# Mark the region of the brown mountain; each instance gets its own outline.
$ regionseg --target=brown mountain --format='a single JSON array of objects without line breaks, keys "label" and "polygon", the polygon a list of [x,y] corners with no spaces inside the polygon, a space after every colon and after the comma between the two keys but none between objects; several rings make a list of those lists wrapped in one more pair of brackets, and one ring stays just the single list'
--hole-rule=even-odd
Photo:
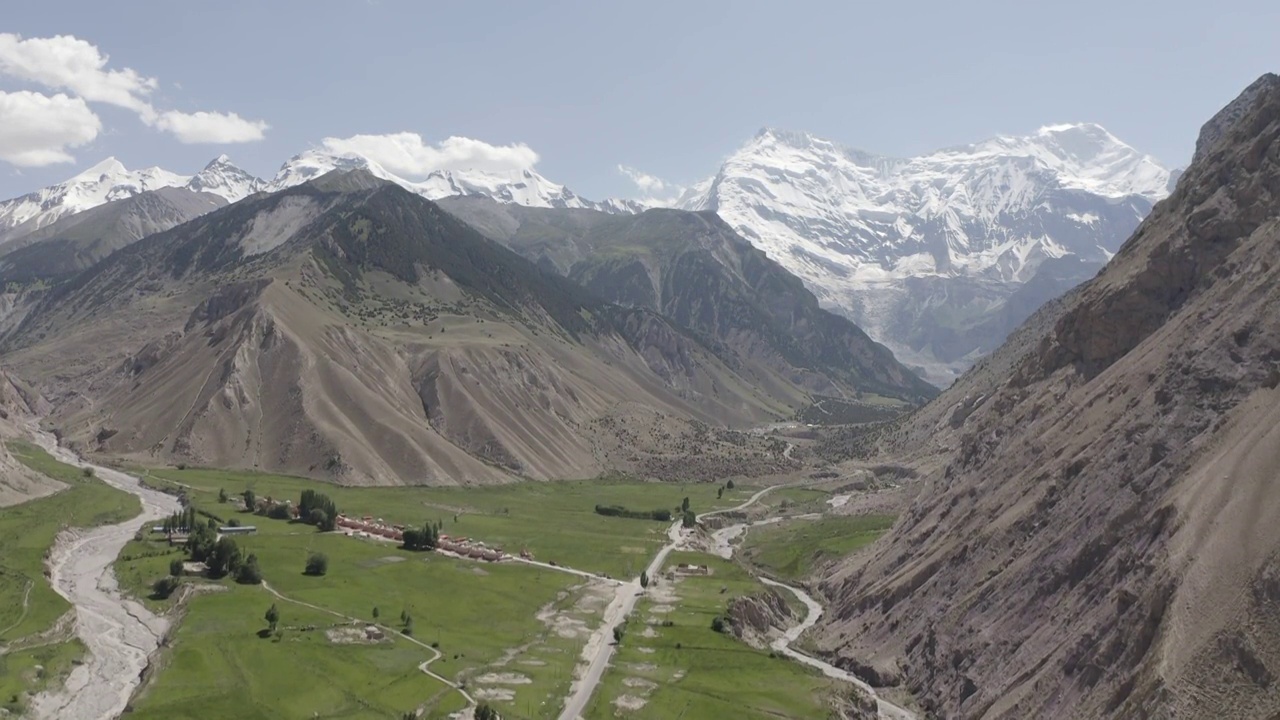
[{"label": "brown mountain", "polygon": [[924,410],[880,435],[885,454],[913,462],[924,472],[919,494],[890,535],[869,554],[847,561],[821,584],[835,605],[822,626],[821,647],[877,683],[906,684],[935,716],[952,718],[1271,718],[1280,712],[1280,434],[1280,77],[1267,74],[1205,126],[1192,166],[1098,277],[1038,313],[1002,347]]},{"label": "brown mountain", "polygon": [[797,384],[760,385],[687,329],[649,308],[617,306],[503,248],[429,201],[365,174],[349,173],[241,201],[130,245],[7,314],[5,361],[44,392],[56,408],[48,422],[86,450],[142,460],[273,470],[356,483],[470,483],[591,476],[615,469],[660,477],[777,470],[790,464],[774,447],[725,430],[789,416],[806,393]]}]

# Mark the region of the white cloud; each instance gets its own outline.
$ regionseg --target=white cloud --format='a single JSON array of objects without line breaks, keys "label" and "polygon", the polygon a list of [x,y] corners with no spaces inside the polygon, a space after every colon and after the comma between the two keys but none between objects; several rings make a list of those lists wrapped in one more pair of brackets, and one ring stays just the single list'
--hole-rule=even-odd
[{"label": "white cloud", "polygon": [[631,167],[619,164],[616,168],[635,184],[644,195],[649,196],[663,192],[670,186],[659,178]]},{"label": "white cloud", "polygon": [[0,91],[0,159],[15,165],[33,167],[74,161],[73,157],[67,152],[67,148],[81,146],[95,139],[101,130],[101,122],[82,99],[60,94],[49,96],[29,91],[7,92]]},{"label": "white cloud", "polygon": [[107,103],[135,111],[146,120],[154,116],[154,111],[146,98],[157,86],[157,80],[143,76],[131,69],[108,70],[106,66],[109,58],[91,43],[72,36],[24,39],[14,33],[0,33],[0,73],[25,81],[37,83],[53,89],[66,90],[88,101]]},{"label": "white cloud", "polygon": [[322,143],[325,150],[337,154],[355,154],[369,158],[393,173],[413,177],[420,177],[437,170],[463,170],[470,169],[492,172],[532,170],[540,157],[525,144],[495,145],[465,137],[450,137],[436,145],[427,144],[417,133],[403,132],[383,135],[358,135],[347,138],[325,138]]},{"label": "white cloud", "polygon": [[263,121],[247,120],[234,113],[201,111],[191,112],[157,110],[150,101],[151,94],[158,86],[158,81],[129,68],[108,69],[109,57],[90,42],[71,36],[62,35],[46,38],[24,38],[14,33],[0,33],[0,74],[14,79],[68,92],[83,105],[84,101],[114,105],[135,112],[146,125],[171,133],[182,143],[237,143],[261,140],[269,126]]},{"label": "white cloud", "polygon": [[214,143],[222,144],[251,142],[263,139],[265,131],[270,127],[265,122],[247,120],[234,113],[222,113],[201,111],[190,113],[175,111],[167,111],[160,114],[155,123],[155,127],[173,133],[179,141],[185,144]]}]

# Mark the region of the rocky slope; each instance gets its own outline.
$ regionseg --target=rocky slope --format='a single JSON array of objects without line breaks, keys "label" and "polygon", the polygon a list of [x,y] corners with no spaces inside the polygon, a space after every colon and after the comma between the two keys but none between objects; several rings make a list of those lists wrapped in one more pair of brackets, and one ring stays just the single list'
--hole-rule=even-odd
[{"label": "rocky slope", "polygon": [[838,569],[822,586],[834,603],[819,644],[876,683],[905,683],[936,716],[959,718],[1274,717],[1280,710],[1275,678],[1280,669],[1280,495],[1273,486],[1280,461],[1280,87],[1280,78],[1268,74],[1204,129],[1195,160],[1169,199],[1159,204],[1098,277],[1037,314],[1006,345],[921,412],[885,435],[882,442],[926,471],[916,502],[873,552]]},{"label": "rocky slope", "polygon": [[113,252],[149,235],[169,229],[227,204],[226,200],[219,195],[174,187],[165,187],[117,200],[80,212],[66,215],[51,223],[0,246],[0,286],[23,285],[44,281],[56,282],[91,266]]},{"label": "rocky slope", "polygon": [[786,417],[803,391],[780,383],[785,392],[760,387],[689,331],[650,309],[610,304],[561,276],[544,272],[422,198],[360,171],[331,175],[275,193],[256,195],[135,243],[7,313],[3,350],[7,362],[44,391],[56,407],[49,421],[82,449],[139,459],[273,470],[355,483],[467,483],[592,476],[611,469],[658,476],[699,477],[706,472],[775,471],[791,463],[767,443],[722,429]]},{"label": "rocky slope", "polygon": [[1003,137],[907,159],[885,157],[847,148],[812,135],[765,129],[725,162],[704,192],[681,199],[681,208],[713,210],[771,258],[802,279],[824,304],[841,310],[906,362],[924,367],[935,381],[946,382],[996,345],[1033,310],[1009,298],[1038,274],[1052,271],[1045,261],[1072,256],[1088,268],[1067,278],[1076,282],[1096,272],[1172,184],[1170,172],[1094,124],[1048,126],[1027,137]]},{"label": "rocky slope", "polygon": [[821,309],[815,297],[795,278],[734,232],[715,214],[653,209],[637,215],[611,215],[583,210],[552,210],[499,204],[484,198],[451,198],[440,201],[444,208],[548,270],[562,274],[610,302],[653,310],[697,334],[727,362],[773,393],[784,394],[798,388],[806,394],[795,401],[808,402],[808,393],[855,399],[865,393],[884,395],[910,404],[932,397],[935,391],[896,362],[888,350],[872,341],[849,320]]}]

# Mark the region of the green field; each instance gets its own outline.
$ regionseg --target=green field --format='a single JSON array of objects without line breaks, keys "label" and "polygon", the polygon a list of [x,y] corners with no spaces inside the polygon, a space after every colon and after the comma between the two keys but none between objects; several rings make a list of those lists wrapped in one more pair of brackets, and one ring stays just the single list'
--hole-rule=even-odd
[{"label": "green field", "polygon": [[828,699],[840,689],[840,684],[789,660],[749,646],[726,633],[711,630],[712,618],[723,614],[731,597],[762,592],[766,589],[738,565],[711,555],[678,551],[670,556],[666,568],[682,563],[710,566],[711,576],[690,576],[673,581],[665,574],[638,605],[612,664],[585,715],[592,720],[604,720],[612,717],[700,720],[727,718],[828,718]]},{"label": "green field", "polygon": [[0,656],[0,703],[11,704],[13,696],[36,691],[69,671],[71,663],[84,649],[76,642],[54,637],[48,645],[30,637],[51,628],[57,619],[72,608],[50,586],[43,573],[43,559],[59,530],[65,527],[89,527],[123,521],[138,514],[141,509],[137,499],[83,474],[81,470],[56,461],[41,448],[24,442],[11,441],[6,445],[14,457],[29,467],[67,484],[67,488],[55,494],[10,507],[0,509],[0,558],[0,644],[21,648]]},{"label": "green field", "polygon": [[747,534],[742,547],[742,557],[748,562],[783,580],[806,580],[816,567],[824,561],[847,555],[870,544],[891,528],[896,518],[888,515],[826,517],[814,520],[794,520],[752,528]]},{"label": "green field", "polygon": [[[515,553],[526,547],[541,561],[553,561],[582,570],[620,577],[636,576],[666,539],[667,523],[600,516],[593,511],[596,504],[619,505],[634,509],[676,508],[686,496],[696,512],[735,505],[750,496],[754,489],[740,485],[716,498],[719,485],[708,483],[677,483],[593,481],[530,482],[474,488],[430,488],[422,487],[366,488],[340,487],[294,477],[249,472],[197,469],[151,469],[143,478],[155,485],[174,483],[189,491],[198,507],[230,517],[233,510],[216,502],[219,489],[235,494],[251,488],[259,496],[297,499],[302,489],[316,489],[331,495],[341,512],[357,516],[370,515],[394,522],[419,525],[426,521],[442,521],[444,534],[477,538]],[[254,518],[259,526],[270,521]]]},{"label": "green field", "polygon": [[[235,538],[244,553],[256,554],[266,582],[288,598],[369,622],[376,605],[383,623],[398,629],[402,611],[414,617],[414,638],[438,646],[444,657],[430,666],[434,672],[467,686],[510,718],[555,717],[588,633],[597,625],[604,603],[571,574],[518,563],[488,564],[402,550],[394,544],[317,531],[311,526],[242,513],[218,501],[219,488],[235,495],[250,487],[257,495],[295,499],[307,487],[330,494],[342,512],[413,524],[440,519],[447,534],[469,536],[516,551],[528,547],[539,559],[619,577],[637,574],[665,540],[669,523],[600,516],[593,511],[596,503],[637,509],[676,508],[685,496],[697,510],[740,503],[753,489],[737,488],[716,499],[717,485],[622,482],[559,482],[462,489],[412,488],[344,488],[292,477],[201,469],[152,469],[144,477],[152,485],[184,490],[201,510],[259,528],[257,533]],[[461,696],[418,671],[430,652],[399,639],[390,647],[333,643],[322,631],[288,632],[280,643],[256,637],[272,598],[264,588],[237,586],[230,580],[186,579],[184,583],[232,588],[191,597],[164,670],[134,706],[141,717],[208,717],[204,709],[254,706],[245,717],[392,717],[422,706],[430,717],[442,717],[460,708]],[[144,599],[178,553],[147,528],[126,546],[114,567],[123,587]],[[323,629],[341,619],[277,600],[285,625],[314,624]],[[330,559],[328,573],[321,578],[302,574],[307,555],[322,552]],[[165,611],[175,600],[146,599],[154,609]],[[324,692],[309,691],[309,676],[316,676]]]}]

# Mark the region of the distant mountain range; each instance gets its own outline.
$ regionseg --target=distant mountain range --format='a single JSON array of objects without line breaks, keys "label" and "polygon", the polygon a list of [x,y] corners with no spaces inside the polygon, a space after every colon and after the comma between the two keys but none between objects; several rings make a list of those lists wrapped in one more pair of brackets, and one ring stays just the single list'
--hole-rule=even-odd
[{"label": "distant mountain range", "polygon": [[[858,151],[807,134],[765,129],[725,161],[717,173],[668,204],[692,211],[713,211],[741,235],[806,284],[823,305],[844,314],[932,382],[944,384],[998,344],[1044,302],[1095,274],[1158,200],[1166,196],[1178,176],[1094,124],[1051,125],[1025,137],[1003,137],[913,158],[891,158]],[[111,158],[60,184],[0,204],[0,257],[20,247],[19,241],[63,218],[103,204],[161,188],[178,188],[234,203],[256,192],[282,190],[339,170],[359,169],[428,199],[482,197],[517,206],[625,214],[641,212],[655,203],[632,200],[589,200],[531,170],[504,172],[438,170],[417,181],[399,177],[367,157],[310,150],[287,160],[271,181],[259,180],[220,156],[193,177],[153,168],[132,172]],[[183,209],[160,214],[171,221],[183,219],[200,203],[183,202]],[[98,242],[88,254],[80,247],[85,258],[99,257],[120,242]]]}]

